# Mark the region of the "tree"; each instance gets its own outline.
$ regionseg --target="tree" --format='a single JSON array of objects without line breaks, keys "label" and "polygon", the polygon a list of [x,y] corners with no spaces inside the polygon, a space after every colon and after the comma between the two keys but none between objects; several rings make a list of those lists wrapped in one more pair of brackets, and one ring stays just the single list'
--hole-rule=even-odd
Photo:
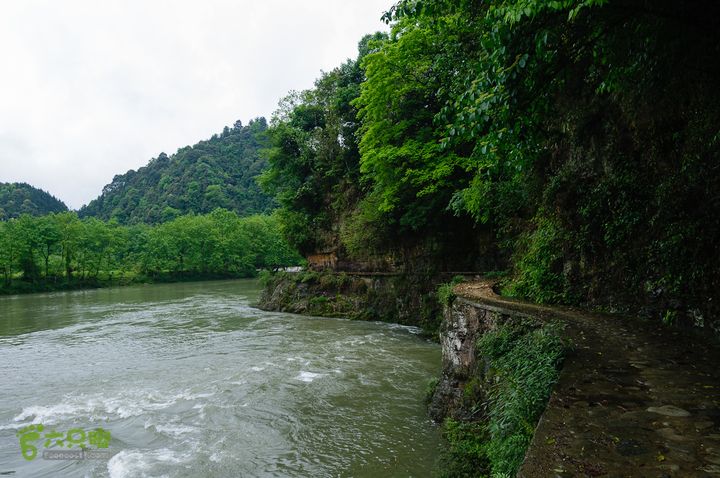
[{"label": "tree", "polygon": [[72,282],[73,265],[79,245],[80,237],[82,230],[82,226],[77,216],[74,212],[64,212],[55,216],[60,237],[61,257],[65,272],[66,282],[68,283]]},{"label": "tree", "polygon": [[19,246],[17,238],[16,221],[13,220],[0,222],[0,267],[2,271],[5,286],[10,287],[13,276],[19,267],[18,262],[18,250]]},{"label": "tree", "polygon": [[350,214],[348,205],[356,203],[363,193],[360,181],[359,156],[356,135],[358,129],[357,110],[353,102],[359,95],[364,75],[360,65],[363,57],[371,50],[368,45],[386,36],[379,33],[367,36],[360,42],[358,59],[349,61],[322,76],[317,80],[313,89],[298,93],[294,92],[283,99],[271,122],[269,133],[272,146],[268,155],[269,167],[259,180],[264,189],[273,195],[283,209],[276,217],[291,244],[305,254],[318,249],[337,247],[339,241],[335,226]]},{"label": "tree", "polygon": [[6,220],[19,217],[22,213],[37,216],[58,212],[67,211],[67,207],[64,203],[48,193],[42,190],[36,188],[26,183],[0,183],[0,220]]},{"label": "tree", "polygon": [[18,245],[19,261],[20,268],[23,274],[23,279],[32,282],[39,280],[40,272],[36,260],[41,244],[40,238],[35,227],[36,221],[33,217],[27,214],[23,214],[15,220],[15,237]]},{"label": "tree", "polygon": [[55,215],[43,216],[37,219],[35,227],[38,238],[40,254],[44,261],[44,275],[46,279],[50,276],[49,265],[50,258],[56,251],[59,246],[61,236],[58,222]]}]

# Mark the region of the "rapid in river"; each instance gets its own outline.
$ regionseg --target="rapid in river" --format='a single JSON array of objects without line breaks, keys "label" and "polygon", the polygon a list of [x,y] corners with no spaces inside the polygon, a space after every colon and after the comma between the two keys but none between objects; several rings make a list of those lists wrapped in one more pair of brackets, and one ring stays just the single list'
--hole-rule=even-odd
[{"label": "rapid in river", "polygon": [[[390,324],[310,317],[262,311],[252,307],[261,289],[257,281],[243,280],[141,286],[0,298],[0,476],[80,477],[217,477],[244,476],[337,477],[427,476],[437,457],[439,445],[438,429],[427,418],[423,401],[427,382],[440,372],[440,347],[418,337],[418,329]],[[42,458],[43,451],[62,449],[48,434],[78,429],[87,434],[99,428],[111,434],[105,459],[53,460]],[[23,457],[18,438],[30,426],[43,426],[42,437],[33,443],[39,452],[31,461]]]}]

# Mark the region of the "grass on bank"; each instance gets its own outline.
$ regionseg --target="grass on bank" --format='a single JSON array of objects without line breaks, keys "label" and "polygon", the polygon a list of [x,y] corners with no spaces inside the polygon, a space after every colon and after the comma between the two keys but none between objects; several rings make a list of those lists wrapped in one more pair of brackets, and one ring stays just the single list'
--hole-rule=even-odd
[{"label": "grass on bank", "polygon": [[[465,395],[479,397],[474,405],[477,412],[477,419],[473,421],[446,420],[444,427],[446,449],[440,461],[440,475],[444,477],[493,477],[514,476],[521,465],[539,419],[545,408],[553,387],[557,380],[566,346],[561,338],[561,327],[556,324],[537,325],[526,321],[504,324],[496,330],[483,335],[477,344],[477,351],[484,364],[476,377],[468,382]],[[478,383],[482,384],[481,393],[477,393]]]}]

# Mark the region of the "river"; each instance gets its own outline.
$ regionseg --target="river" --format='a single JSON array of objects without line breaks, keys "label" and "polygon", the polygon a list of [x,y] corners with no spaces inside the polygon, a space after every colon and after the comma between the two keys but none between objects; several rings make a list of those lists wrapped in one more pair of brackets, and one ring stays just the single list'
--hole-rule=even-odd
[{"label": "river", "polygon": [[[257,281],[241,280],[140,286],[0,298],[0,476],[65,477],[239,477],[244,476],[339,477],[427,476],[438,454],[439,432],[427,419],[423,402],[427,382],[439,374],[440,347],[421,339],[413,328],[390,324],[310,317],[262,311],[252,307],[261,289]],[[43,451],[60,449],[49,433],[79,429],[88,436],[99,427],[110,432],[109,455],[103,459],[51,460],[41,457]],[[30,461],[22,457],[18,434],[31,424],[44,426],[36,443],[37,456]]]}]

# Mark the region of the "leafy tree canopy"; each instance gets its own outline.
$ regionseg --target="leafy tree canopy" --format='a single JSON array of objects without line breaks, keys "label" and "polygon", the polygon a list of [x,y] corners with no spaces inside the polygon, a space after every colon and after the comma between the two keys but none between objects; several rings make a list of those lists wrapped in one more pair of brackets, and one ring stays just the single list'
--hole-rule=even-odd
[{"label": "leafy tree canopy", "polygon": [[[272,128],[274,157],[266,177],[282,208],[279,214],[288,237],[307,252],[339,244],[358,256],[376,251],[414,251],[410,257],[432,257],[439,263],[451,250],[464,250],[470,268],[495,264],[510,271],[506,292],[540,301],[600,304],[656,313],[669,310],[701,324],[718,315],[717,286],[720,282],[720,196],[719,152],[720,96],[718,92],[720,40],[716,23],[720,6],[713,1],[577,0],[401,0],[384,15],[392,25],[391,34],[366,40],[356,63],[360,68],[343,123],[354,126],[354,137],[338,136],[329,115],[335,92],[322,89],[339,70],[322,76],[315,88],[286,102]],[[346,171],[329,145],[353,153]],[[354,191],[351,195],[337,194],[337,188]],[[495,260],[472,262],[495,254]],[[489,247],[480,249],[481,237]]]}]

